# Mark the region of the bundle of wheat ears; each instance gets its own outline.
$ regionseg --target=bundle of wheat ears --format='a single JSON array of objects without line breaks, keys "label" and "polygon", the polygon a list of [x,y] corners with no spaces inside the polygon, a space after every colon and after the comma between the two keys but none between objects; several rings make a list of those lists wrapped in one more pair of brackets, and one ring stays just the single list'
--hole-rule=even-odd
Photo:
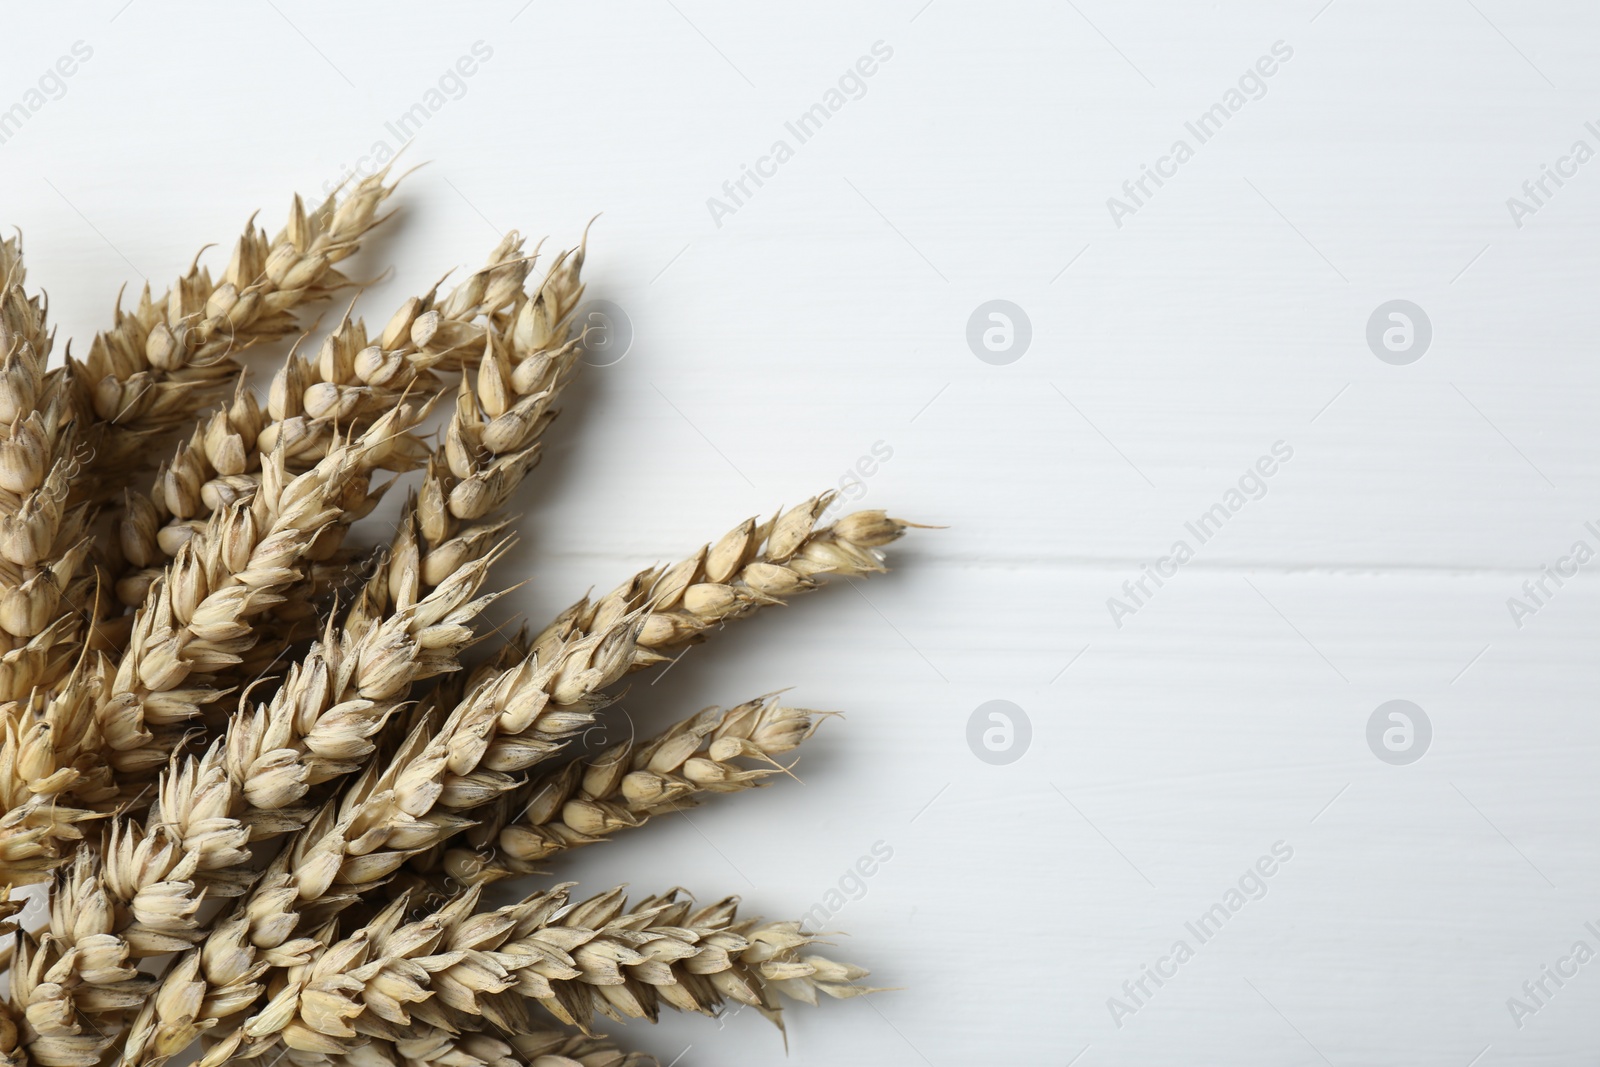
[{"label": "bundle of wheat ears", "polygon": [[[694,715],[658,736],[593,753],[577,743],[630,673],[658,666],[728,623],[839,577],[871,575],[907,524],[871,510],[823,523],[828,495],[741,525],[673,565],[648,569],[510,639],[479,620],[498,596],[490,572],[511,538],[510,515],[583,349],[573,322],[585,247],[555,255],[544,272],[513,232],[460,284],[409,299],[375,332],[348,313],[318,345],[296,342],[258,400],[239,357],[249,347],[309,330],[301,314],[353,282],[337,269],[377,224],[394,186],[380,173],[307,212],[298,198],[276,238],[249,223],[219,279],[196,264],[161,298],[146,292],[77,358],[53,366],[45,300],[26,289],[19,242],[0,242],[0,862],[10,988],[0,1003],[0,1064],[156,1066],[183,1054],[207,1065],[258,1058],[261,1063],[631,1065],[657,1062],[617,1047],[596,1028],[672,1009],[715,1014],[731,1001],[780,1019],[780,1000],[860,995],[863,969],[826,958],[800,923],[739,916],[733,897],[702,906],[677,889],[629,902],[619,888],[586,894],[549,876],[564,851],[610,838],[703,798],[760,786],[817,727],[819,716],[767,697]],[[369,515],[390,486],[409,473],[397,524]],[[531,896],[493,908],[485,885],[530,878]],[[439,396],[454,410],[431,421]]]}]

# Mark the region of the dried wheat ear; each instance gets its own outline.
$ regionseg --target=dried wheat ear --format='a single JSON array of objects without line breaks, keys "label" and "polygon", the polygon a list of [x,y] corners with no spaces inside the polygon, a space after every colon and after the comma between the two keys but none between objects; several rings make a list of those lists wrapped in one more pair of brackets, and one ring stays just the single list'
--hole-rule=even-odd
[{"label": "dried wheat ear", "polygon": [[[0,1001],[0,1066],[158,1065],[193,1048],[204,1065],[251,1059],[299,1064],[636,1067],[656,1061],[593,1032],[595,1020],[655,1019],[661,1007],[712,1014],[731,1002],[781,1021],[780,999],[859,996],[865,970],[828,959],[799,924],[738,916],[734,897],[703,907],[678,889],[628,904],[619,888],[580,898],[547,876],[564,854],[713,797],[772,782],[823,716],[767,697],[693,715],[655,737],[586,752],[580,740],[631,673],[657,668],[729,623],[825,583],[875,574],[908,524],[871,510],[824,523],[828,494],[735,528],[674,564],[641,570],[604,595],[583,598],[538,630],[509,636],[484,623],[483,611],[504,594],[492,570],[514,536],[513,518],[583,346],[573,327],[586,245],[553,256],[545,269],[512,232],[460,283],[409,298],[373,331],[348,309],[326,337],[284,353],[261,398],[246,379],[241,350],[310,329],[305,313],[352,282],[334,266],[354,255],[395,187],[379,173],[309,212],[297,197],[277,237],[248,224],[220,278],[196,264],[159,299],[147,290],[76,358],[55,363],[45,300],[27,289],[20,242],[0,241],[0,878],[9,990]],[[397,480],[407,493],[392,531],[363,521]],[[484,904],[488,884],[536,880],[515,904]],[[425,418],[448,404],[442,432],[424,433]],[[21,886],[48,905],[30,922]]]}]

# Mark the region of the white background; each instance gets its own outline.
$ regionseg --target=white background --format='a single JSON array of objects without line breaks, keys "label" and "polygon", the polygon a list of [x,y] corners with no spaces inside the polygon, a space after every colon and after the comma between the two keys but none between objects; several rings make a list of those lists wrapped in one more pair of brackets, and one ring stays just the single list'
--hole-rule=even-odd
[{"label": "white background", "polygon": [[[807,746],[796,782],[708,806],[562,865],[586,886],[739,894],[761,914],[800,915],[880,840],[894,855],[830,924],[851,932],[836,950],[900,991],[790,1013],[788,1062],[799,1064],[1592,1064],[1600,1050],[1600,963],[1591,963],[1518,1028],[1506,1001],[1599,925],[1599,577],[1585,569],[1518,628],[1506,602],[1600,519],[1594,460],[1600,162],[1590,163],[1518,227],[1505,203],[1600,119],[1596,10],[1577,3],[1440,2],[811,4],[776,10],[703,0],[337,7],[279,0],[227,7],[118,2],[69,11],[9,5],[0,50],[0,107],[10,107],[79,39],[94,57],[0,149],[0,196],[63,333],[87,342],[123,283],[166,285],[207,241],[227,245],[253,209],[275,230],[292,191],[314,195],[357,160],[479,40],[494,54],[415,137],[397,219],[353,266],[383,280],[362,303],[371,318],[488,251],[505,227],[570,243],[595,212],[588,284],[631,320],[632,350],[577,385],[525,501],[524,541],[503,576],[532,579],[513,603],[533,621],[647,563],[676,558],[740,520],[831,486],[879,441],[894,453],[867,482],[863,504],[934,525],[893,548],[894,572],[734,626],[623,703],[642,729],[785,685],[803,705],[847,711]],[[1119,628],[1105,603],[1281,439],[1295,454],[1197,557]],[[1106,1004],[1279,840],[1295,850],[1267,887],[1119,1028]],[[1105,204],[1280,40],[1293,58],[1120,229]],[[765,186],[718,226],[706,204],[880,40],[894,55]],[[687,1065],[784,1061],[779,1035],[749,1013],[629,1027],[624,1040]],[[1390,299],[1414,300],[1432,321],[1432,346],[1408,366],[1381,363],[1365,342],[1367,318]],[[1367,719],[1391,698],[1419,703],[1434,727],[1424,759],[1391,767],[1368,750]],[[1033,342],[1011,365],[980,362],[964,338],[973,309],[998,297],[1026,310]],[[968,750],[968,717],[996,698],[1024,708],[1033,736],[1020,760],[995,767]]]}]

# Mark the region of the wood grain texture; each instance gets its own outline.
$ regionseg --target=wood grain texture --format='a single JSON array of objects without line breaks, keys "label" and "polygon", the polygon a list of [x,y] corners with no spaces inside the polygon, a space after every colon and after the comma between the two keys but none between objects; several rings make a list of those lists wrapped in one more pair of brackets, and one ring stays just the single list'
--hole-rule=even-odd
[{"label": "wood grain texture", "polygon": [[[863,504],[950,528],[919,533],[894,552],[895,573],[733,628],[653,682],[636,683],[611,723],[622,732],[791,684],[800,703],[848,712],[806,746],[800,785],[788,781],[574,857],[559,870],[585,884],[737,892],[764,914],[800,914],[827,897],[877,841],[894,853],[834,918],[848,954],[903,991],[793,1014],[788,1063],[1581,1065],[1600,1046],[1600,962],[1588,963],[1518,1025],[1506,1003],[1600,926],[1598,564],[1580,571],[1518,628],[1506,602],[1600,522],[1596,445],[1600,160],[1582,166],[1517,226],[1505,202],[1583,139],[1598,150],[1600,16],[1577,2],[1117,4],[821,4],[776,11],[704,0],[328,8],[284,0],[236,9],[115,0],[84,10],[8,9],[0,112],[81,39],[95,54],[0,146],[0,193],[64,333],[87,339],[123,283],[162,282],[260,206],[274,216],[292,189],[314,194],[424,102],[398,227],[363,256],[375,309],[482,255],[510,227],[570,242],[594,212],[590,292],[625,309],[633,347],[577,385],[526,505],[525,538],[501,571],[531,581],[508,606],[530,618],[835,482],[876,447],[893,452],[866,481]],[[1281,40],[1293,56],[1119,228],[1105,204]],[[1281,440],[1294,457],[1119,628],[1106,605]],[[687,1065],[781,1061],[782,1043],[758,1018],[676,1019],[626,1037]],[[1280,840],[1294,856],[1120,1026],[1107,1006]],[[881,40],[894,55],[719,226],[708,205]],[[1426,309],[1434,339],[1420,362],[1391,367],[1366,347],[1368,316],[1396,297]],[[1419,763],[1390,767],[1367,748],[1368,717],[1397,697],[1426,709],[1434,739]],[[1026,310],[1033,342],[1016,363],[989,366],[966,347],[968,316],[996,297]],[[968,717],[996,698],[1025,709],[1033,741],[1017,763],[992,767],[967,748]],[[479,41],[493,54],[435,110],[426,95]]]}]

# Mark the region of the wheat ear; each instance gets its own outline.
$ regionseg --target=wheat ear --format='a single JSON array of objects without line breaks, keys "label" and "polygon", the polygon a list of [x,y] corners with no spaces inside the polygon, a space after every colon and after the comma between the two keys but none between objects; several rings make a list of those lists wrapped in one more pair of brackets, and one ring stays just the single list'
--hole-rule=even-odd
[{"label": "wheat ear", "polygon": [[43,302],[24,293],[25,271],[17,241],[0,242],[0,657],[0,702],[24,699],[35,684],[53,684],[70,663],[78,631],[73,603],[83,603],[93,580],[92,567],[85,565],[90,547],[86,507],[68,505],[69,484],[77,469],[82,411],[68,375],[46,369],[52,345]]},{"label": "wheat ear", "polygon": [[286,1050],[285,1060],[299,1067],[458,1067],[642,1067],[661,1067],[659,1060],[649,1054],[622,1051],[608,1040],[554,1029],[528,1034],[493,1036],[483,1033],[454,1034],[435,1028],[418,1026],[405,1037],[392,1041],[375,1039],[346,1055],[334,1056]]},{"label": "wheat ear", "polygon": [[[504,544],[498,523],[479,523],[423,556],[417,535],[440,526],[439,502],[450,497],[444,455],[451,446],[442,443],[429,464],[420,492],[407,503],[390,554],[362,591],[341,627],[330,626],[322,643],[254,721],[236,717],[228,735],[228,776],[246,790],[249,808],[283,813],[271,821],[275,833],[291,827],[288,808],[302,798],[308,788],[359,769],[373,749],[368,740],[408,697],[412,683],[458,669],[457,656],[474,637],[469,624],[494,597],[476,597],[487,570]],[[524,307],[546,305],[545,292],[574,287],[582,255],[564,258]],[[512,241],[469,286],[473,298],[446,303],[472,309],[503,277],[503,253],[521,247]],[[500,331],[515,331],[528,316],[512,313],[501,323],[489,309],[481,340],[490,354],[504,350]],[[514,490],[531,464],[522,462],[505,469],[496,480],[502,497]],[[208,804],[194,810],[199,821],[238,814],[238,801],[229,801],[220,812]],[[522,451],[534,451],[551,417],[542,417],[522,440]],[[559,373],[540,394],[540,404],[549,403],[569,376]],[[164,817],[180,827],[190,823],[167,804]],[[548,359],[540,349],[533,349],[526,359]],[[487,513],[475,508],[471,517],[482,520]],[[496,298],[493,310],[511,302]]]},{"label": "wheat ear", "polygon": [[[419,788],[438,790],[438,804],[462,812],[472,812],[518,784],[511,774],[526,770],[560,750],[574,733],[592,723],[593,714],[605,701],[601,691],[628,672],[662,661],[715,626],[760,607],[783,603],[782,597],[818,588],[818,577],[857,577],[884,570],[881,554],[876,550],[898,538],[907,526],[881,512],[858,512],[821,528],[813,525],[830,498],[817,496],[760,528],[750,520],[719,541],[670,568],[643,570],[607,595],[574,604],[535,639],[525,661],[479,684],[441,731],[442,752],[434,747],[407,771]],[[422,787],[420,783],[438,775],[438,787]]]},{"label": "wheat ear", "polygon": [[[490,519],[510,498],[539,457],[542,436],[558,413],[553,406],[577,366],[577,343],[568,341],[568,318],[583,290],[579,279],[585,247],[562,253],[531,297],[514,290],[511,300],[498,297],[508,277],[520,282],[532,260],[509,257],[520,251],[520,241],[499,248],[491,264],[457,291],[441,310],[425,311],[421,303],[396,318],[413,324],[410,333],[451,346],[462,369],[477,368],[476,378],[464,374],[457,393],[457,407],[441,448],[429,459],[424,481],[400,521],[393,557],[368,584],[347,625],[358,630],[363,617],[379,609],[393,593],[385,587],[403,573],[400,561],[415,565],[424,590],[484,554],[486,546],[499,540],[504,523]],[[482,328],[462,317],[481,305],[488,320]],[[370,390],[350,390],[348,397],[369,405],[374,395]],[[357,418],[364,409],[347,403],[340,415]],[[476,342],[482,353],[468,358],[461,350]],[[519,274],[507,274],[506,262],[522,266]],[[409,557],[421,545],[420,558]]]},{"label": "wheat ear", "polygon": [[[261,978],[259,952],[271,956],[276,967],[295,967],[306,942],[298,932],[308,924],[326,924],[369,891],[389,881],[407,858],[443,844],[470,825],[468,815],[518,784],[512,775],[543,760],[589,723],[605,699],[600,691],[640,664],[633,638],[651,603],[650,587],[661,572],[652,568],[595,602],[581,601],[538,637],[520,662],[484,672],[465,698],[438,723],[445,709],[415,719],[405,740],[383,765],[372,764],[290,841],[235,913],[251,928],[245,955],[237,926],[221,925],[208,938],[197,960],[215,957],[229,962],[201,975],[205,1002],[232,1005],[243,995],[236,990]],[[796,589],[811,587],[811,579],[832,567],[840,574],[863,574],[883,568],[874,546],[898,537],[904,524],[867,512],[780,542],[778,555],[806,573]],[[170,1053],[172,1041],[187,1045],[193,1034],[150,1039]],[[815,501],[795,510],[808,516],[821,512]],[[694,556],[695,568],[673,568],[695,574],[705,551]],[[858,531],[872,543],[845,540]],[[206,1015],[201,1022],[212,1026],[221,1015]]]},{"label": "wheat ear", "polygon": [[[596,601],[580,600],[534,640],[526,657],[512,666],[486,673],[445,717],[419,720],[386,762],[372,765],[347,787],[337,806],[321,813],[289,847],[299,859],[289,874],[302,901],[315,904],[324,919],[390,879],[406,858],[447,842],[479,815],[481,809],[521,783],[518,775],[562,749],[606,703],[605,689],[641,663],[635,637],[655,599],[651,591],[661,572],[651,568]],[[785,539],[761,559],[792,573],[791,590],[811,588],[820,573],[856,575],[883,569],[875,547],[897,537],[905,526],[876,513],[848,516],[837,523],[791,536],[790,512],[775,525]],[[703,551],[667,573],[694,574],[703,564]],[[795,510],[812,515],[815,501]],[[867,541],[849,541],[860,530]],[[758,603],[778,602],[768,595]]]},{"label": "wheat ear", "polygon": [[[163,565],[218,511],[255,494],[265,458],[281,448],[286,468],[298,472],[323,458],[336,431],[358,432],[408,395],[431,395],[444,384],[437,373],[462,370],[480,359],[491,318],[516,299],[532,261],[522,255],[520,238],[513,232],[500,242],[486,264],[439,301],[436,288],[423,296],[409,299],[393,314],[377,342],[370,344],[364,321],[346,316],[310,358],[291,351],[274,377],[265,412],[241,381],[232,403],[203,421],[159,473],[148,497],[131,493],[118,526],[122,552],[130,567],[118,582],[118,595],[126,605],[137,605]],[[421,464],[428,452],[395,455],[401,471]]]},{"label": "wheat ear", "polygon": [[386,414],[360,436],[341,443],[308,472],[291,478],[276,452],[268,461],[260,490],[249,499],[214,515],[204,531],[185,544],[133,617],[131,640],[119,663],[115,692],[106,694],[100,718],[114,768],[134,774],[163,764],[177,739],[170,728],[190,719],[223,695],[208,685],[208,676],[236,664],[257,638],[252,622],[276,603],[299,577],[301,564],[316,557],[317,542],[369,511],[382,491],[369,488],[370,474],[384,467],[426,413],[426,407],[403,403]]},{"label": "wheat ear", "polygon": [[637,827],[652,817],[689,808],[706,795],[737,792],[760,786],[771,774],[788,771],[776,758],[797,748],[820,725],[821,714],[780,704],[774,694],[728,709],[708,708],[643,744],[631,740],[533,779],[526,785],[499,798],[465,836],[475,848],[451,850],[444,858],[445,873],[465,885],[536,873],[540,862],[561,851],[602,841],[622,830]]},{"label": "wheat ear", "polygon": [[[295,966],[279,988],[268,990],[255,978],[227,985],[227,1008],[270,992],[268,1001],[206,1052],[201,1067],[263,1056],[280,1046],[321,1055],[346,1055],[373,1039],[398,1041],[421,1025],[459,1033],[491,1028],[507,1034],[534,1033],[549,1028],[530,1014],[534,1002],[557,1021],[587,1030],[597,1013],[615,1020],[657,1017],[661,1006],[710,1014],[729,1001],[756,1008],[776,1021],[781,1019],[780,995],[814,1005],[821,994],[842,999],[870,991],[855,983],[868,972],[811,952],[816,940],[793,923],[738,917],[736,897],[701,908],[679,890],[629,906],[620,887],[574,904],[566,884],[492,911],[479,912],[477,891],[468,891],[417,920],[407,921],[408,897],[392,902],[372,922],[346,937],[294,945]],[[135,1023],[128,1039],[128,1064],[159,1064],[203,1032],[206,993],[213,989],[204,955],[191,953],[168,976]],[[240,967],[258,939],[245,922],[235,922],[232,933],[239,961],[215,960],[229,974],[249,975],[261,961]]]},{"label": "wheat ear", "polygon": [[874,550],[899,538],[909,525],[880,511],[857,511],[823,527],[816,525],[835,497],[831,492],[814,497],[761,525],[750,519],[692,557],[663,572],[652,585],[649,612],[638,637],[638,666],[660,662],[700,639],[709,629],[816,587],[816,579],[825,576],[859,577],[885,569]]},{"label": "wheat ear", "polygon": [[476,533],[472,525],[503,506],[529,469],[539,461],[541,437],[557,413],[552,405],[576,369],[579,341],[569,339],[569,318],[584,290],[579,277],[586,253],[586,239],[575,251],[561,253],[537,290],[514,309],[503,345],[492,335],[474,381],[462,380],[440,467],[426,485],[419,514],[427,551],[424,572],[448,571],[459,545]]},{"label": "wheat ear", "polygon": [[45,1067],[97,1067],[115,1039],[115,1030],[108,1031],[103,1022],[124,1010],[135,1009],[151,987],[149,979],[140,980],[131,969],[117,968],[114,982],[109,971],[101,974],[100,996],[88,1012],[80,1010],[77,1002],[65,992],[64,983],[70,984],[83,963],[54,952],[47,938],[38,944],[27,932],[17,934],[17,947],[10,971],[10,1002],[16,1006],[0,1014],[0,1063],[22,1067],[35,1064]]},{"label": "wheat ear", "polygon": [[[498,248],[489,265],[452,294],[442,308],[405,313],[414,337],[423,339],[422,357],[408,374],[421,381],[422,368],[436,365],[438,353],[449,352],[451,367],[463,371],[454,422],[426,463],[426,475],[401,516],[389,560],[379,566],[347,618],[346,626],[355,632],[399,594],[394,584],[412,567],[421,590],[429,590],[500,543],[505,521],[491,514],[504,506],[538,458],[541,438],[556,414],[552,406],[571,376],[576,359],[575,346],[549,344],[565,337],[565,320],[556,319],[547,331],[535,333],[527,323],[545,324],[561,293],[582,291],[578,279],[583,250],[563,254],[531,296],[514,287],[528,275],[534,258],[520,256],[521,240],[512,240]],[[460,431],[461,413],[478,391],[499,395],[484,379],[499,379],[502,368],[514,367],[513,378],[539,387],[521,408],[534,414],[517,436],[480,434],[469,454]],[[292,609],[310,621],[317,590],[307,587],[273,616],[288,623]],[[460,475],[464,458],[483,467],[482,477]],[[264,663],[277,653],[266,641],[255,659]],[[383,391],[357,390],[364,404]],[[349,417],[360,418],[367,408],[351,407]],[[570,313],[570,300],[559,314]],[[472,320],[473,308],[482,320]]]},{"label": "wheat ear", "polygon": [[102,818],[101,813],[121,792],[101,754],[102,739],[98,724],[99,695],[112,685],[111,666],[104,656],[90,655],[54,689],[38,686],[26,698],[0,708],[0,841],[0,876],[13,885],[44,881],[63,856],[84,837],[83,824]]},{"label": "wheat ear", "polygon": [[261,433],[261,449],[268,452],[282,445],[292,464],[309,464],[323,455],[335,429],[369,422],[407,393],[436,391],[444,384],[438,374],[462,372],[476,366],[484,351],[486,336],[497,316],[519,299],[534,258],[523,253],[523,239],[514,230],[503,237],[484,264],[440,299],[437,285],[421,297],[412,297],[394,312],[376,340],[370,340],[364,323],[346,316],[319,348],[315,358],[296,357],[287,361],[274,378],[268,396],[269,421]]},{"label": "wheat ear", "polygon": [[70,665],[78,641],[76,604],[85,601],[95,575],[86,562],[90,545],[85,506],[69,506],[68,490],[79,460],[82,411],[70,377],[61,370],[46,370],[52,346],[43,299],[28,296],[24,290],[25,272],[18,241],[0,242],[0,703],[25,698],[34,685],[55,683]]},{"label": "wheat ear", "polygon": [[[310,813],[295,807],[311,787],[360,768],[373,749],[371,739],[407,697],[413,682],[457,669],[456,656],[474,636],[468,624],[493,597],[475,597],[498,546],[480,536],[456,536],[450,573],[429,575],[410,534],[414,522],[402,521],[394,553],[365,591],[342,628],[332,627],[267,705],[235,715],[224,738],[201,758],[186,758],[161,777],[158,803],[143,827],[119,822],[113,828],[104,871],[82,862],[71,872],[80,896],[103,893],[118,913],[158,886],[169,887],[161,909],[130,924],[113,919],[87,932],[80,921],[54,933],[59,952],[89,937],[120,942],[121,960],[167,951],[198,938],[196,912],[202,887],[227,896],[244,890],[251,878],[238,868],[248,857],[248,841],[300,829]],[[530,464],[519,464],[502,481],[509,494]],[[438,496],[427,491],[444,467],[436,462],[424,483],[423,503]],[[549,419],[544,417],[524,445],[532,449]],[[489,329],[484,342],[493,349],[498,331]],[[424,574],[436,583],[419,597]],[[184,543],[179,554],[192,552],[198,537]],[[546,399],[559,388],[559,380],[543,395]]]},{"label": "wheat ear", "polygon": [[[517,785],[513,774],[541,762],[589,723],[605,701],[602,689],[642,664],[633,638],[655,600],[650,590],[662,572],[647,570],[597,602],[580,601],[534,641],[527,656],[513,666],[489,672],[439,725],[433,717],[418,718],[396,752],[382,765],[372,764],[292,838],[269,872],[239,905],[245,915],[263,911],[277,916],[268,935],[257,933],[253,944],[292,960],[297,931],[305,922],[327,923],[367,892],[389,881],[407,858],[441,845],[471,825],[469,815]],[[179,850],[177,837],[161,825],[146,837],[125,829],[109,850],[105,883],[122,900],[132,900],[143,886],[169,886],[151,924],[137,924],[118,935],[136,953],[173,950],[194,938],[198,852]],[[827,500],[821,497],[775,520],[767,550],[752,561],[793,572],[792,590],[809,588],[820,573],[865,574],[883,568],[875,547],[898,537],[905,526],[876,513],[855,514],[823,528],[810,526]],[[239,829],[224,827],[215,839],[218,856],[243,847]],[[699,574],[707,554],[705,550],[666,573]],[[220,884],[230,892],[244,888],[242,881]],[[201,817],[195,825],[209,829],[220,826]],[[127,879],[119,892],[113,867]],[[767,595],[749,604],[777,602]]]},{"label": "wheat ear", "polygon": [[[40,949],[84,966],[66,995],[98,996],[96,974],[120,973],[130,959],[184,948],[195,940],[202,879],[215,891],[239,891],[249,881],[238,871],[231,880],[221,874],[248,858],[249,810],[271,812],[297,800],[309,787],[317,760],[352,758],[388,714],[372,697],[395,698],[415,676],[454,665],[444,648],[472,636],[457,617],[482,605],[472,599],[487,567],[486,560],[428,598],[395,613],[393,630],[374,629],[371,642],[334,650],[332,674],[325,658],[314,661],[264,709],[240,711],[235,730],[200,759],[184,759],[160,783],[158,804],[145,826],[114,819],[102,861],[82,854],[63,883],[62,894],[104,901],[103,908],[67,910],[52,918],[51,937]],[[366,477],[377,457],[422,414],[405,405],[381,419],[358,440],[336,446],[313,470],[290,481],[272,474],[252,501],[213,521],[217,541],[201,536],[186,545],[135,624],[135,638],[112,684],[117,695],[97,708],[102,723],[153,711],[181,722],[215,691],[194,685],[190,675],[230,664],[254,633],[249,622],[294,578],[298,556],[321,531],[367,497]],[[392,657],[384,639],[406,635],[439,654]],[[329,689],[349,699],[332,702],[333,716],[299,718],[307,703],[328,708]],[[156,741],[145,729],[121,753],[142,756]],[[281,831],[268,816],[256,833]],[[91,960],[91,951],[106,957],[103,965]]]},{"label": "wheat ear", "polygon": [[98,757],[102,742],[93,713],[85,720],[86,680],[94,675],[100,661],[85,649],[86,627],[81,605],[89,603],[96,575],[88,557],[87,507],[67,505],[69,481],[76,468],[81,411],[71,378],[62,370],[46,370],[52,344],[43,300],[25,293],[25,269],[18,240],[0,241],[0,806],[0,872],[11,883],[41,880],[66,843],[81,836],[77,825],[92,816],[79,802],[104,800],[115,793]]},{"label": "wheat ear", "polygon": [[148,437],[181,429],[241,372],[237,354],[255,343],[288,335],[296,328],[292,309],[351,284],[334,266],[356,252],[364,235],[382,221],[377,211],[395,186],[385,184],[387,169],[356,184],[341,201],[332,196],[310,213],[295,196],[285,228],[272,240],[250,220],[218,284],[197,262],[160,300],[153,300],[147,285],[132,312],[117,310],[114,328],[96,336],[85,361],[68,364],[90,399],[89,440],[95,456],[83,471],[83,490],[90,499],[102,501],[119,496],[129,474],[143,465],[141,452]]},{"label": "wheat ear", "polygon": [[[138,959],[188,948],[204,936],[198,911],[206,894],[225,897],[243,892],[255,876],[248,868],[251,841],[300,828],[308,815],[292,808],[315,784],[360,764],[372,747],[371,738],[405,698],[412,680],[455,668],[455,655],[473,634],[464,623],[484,602],[472,598],[490,561],[485,559],[419,602],[401,604],[395,614],[346,648],[333,638],[296,667],[268,705],[236,712],[225,736],[201,757],[185,756],[161,777],[157,803],[143,824],[114,820],[102,857],[81,848],[57,889],[48,932],[34,957],[56,980],[27,990],[30,1017],[48,1013],[67,1019],[136,1007],[150,981],[135,970]],[[112,1031],[119,1020],[105,1017],[98,1027]],[[59,1036],[41,1031],[40,1041]]]}]

